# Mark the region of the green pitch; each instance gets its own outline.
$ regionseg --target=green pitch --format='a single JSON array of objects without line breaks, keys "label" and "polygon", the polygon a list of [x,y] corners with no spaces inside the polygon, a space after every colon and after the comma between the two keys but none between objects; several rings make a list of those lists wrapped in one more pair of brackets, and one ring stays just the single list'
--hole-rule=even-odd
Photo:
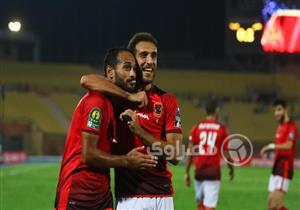
[{"label": "green pitch", "polygon": [[[26,164],[4,167],[0,167],[0,210],[26,210],[24,209],[36,210],[53,209],[54,198],[57,181],[57,177],[59,172],[59,164],[50,163],[48,164]],[[266,210],[267,187],[268,179],[270,172],[270,168],[236,168],[235,180],[231,182],[228,181],[228,170],[224,166],[220,198],[217,210]],[[173,180],[175,191],[175,209],[182,210],[190,210],[195,209],[194,191],[193,187],[188,188],[184,185],[183,180],[184,167],[179,166],[170,168],[173,173]],[[295,170],[295,176],[290,186],[289,192],[286,198],[287,207],[291,210],[300,210],[300,170]]]}]

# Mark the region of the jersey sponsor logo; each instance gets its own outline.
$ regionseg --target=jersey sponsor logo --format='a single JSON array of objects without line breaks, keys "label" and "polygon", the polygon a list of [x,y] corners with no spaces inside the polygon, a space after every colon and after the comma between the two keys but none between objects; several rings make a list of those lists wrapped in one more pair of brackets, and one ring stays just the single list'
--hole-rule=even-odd
[{"label": "jersey sponsor logo", "polygon": [[138,116],[144,119],[145,119],[149,120],[149,116],[145,114],[139,113],[137,113]]},{"label": "jersey sponsor logo", "polygon": [[181,128],[181,116],[179,106],[176,110],[175,121],[175,127],[180,128]]},{"label": "jersey sponsor logo", "polygon": [[88,127],[95,129],[98,129],[100,126],[101,121],[102,117],[102,113],[100,109],[98,108],[93,108],[89,115],[88,119],[87,126]]},{"label": "jersey sponsor logo", "polygon": [[154,105],[154,116],[158,118],[159,118],[163,115],[162,114],[163,107],[161,102],[155,102]]}]

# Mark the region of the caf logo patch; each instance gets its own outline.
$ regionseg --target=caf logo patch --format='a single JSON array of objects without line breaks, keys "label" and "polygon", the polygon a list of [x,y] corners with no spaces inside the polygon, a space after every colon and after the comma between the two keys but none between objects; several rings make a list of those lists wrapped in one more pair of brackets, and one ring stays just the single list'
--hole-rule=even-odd
[{"label": "caf logo patch", "polygon": [[154,116],[158,118],[160,118],[162,114],[162,111],[163,107],[161,102],[155,102],[154,105]]},{"label": "caf logo patch", "polygon": [[102,117],[102,113],[100,109],[98,108],[93,108],[89,115],[88,120],[87,127],[94,128],[94,129],[98,129],[100,126],[101,121]]}]

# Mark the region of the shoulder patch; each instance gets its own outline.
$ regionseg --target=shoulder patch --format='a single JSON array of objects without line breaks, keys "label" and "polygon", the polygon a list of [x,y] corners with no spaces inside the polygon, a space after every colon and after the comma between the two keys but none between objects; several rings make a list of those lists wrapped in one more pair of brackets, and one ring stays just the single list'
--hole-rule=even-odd
[{"label": "shoulder patch", "polygon": [[100,109],[98,108],[93,108],[90,113],[88,118],[87,127],[93,128],[94,129],[98,129],[100,126],[101,121],[102,117],[102,113]]},{"label": "shoulder patch", "polygon": [[294,132],[290,131],[292,132],[289,132],[289,136],[288,134],[289,139],[294,140],[295,136]]},{"label": "shoulder patch", "polygon": [[175,121],[175,127],[180,128],[181,128],[181,116],[179,106],[176,110]]}]

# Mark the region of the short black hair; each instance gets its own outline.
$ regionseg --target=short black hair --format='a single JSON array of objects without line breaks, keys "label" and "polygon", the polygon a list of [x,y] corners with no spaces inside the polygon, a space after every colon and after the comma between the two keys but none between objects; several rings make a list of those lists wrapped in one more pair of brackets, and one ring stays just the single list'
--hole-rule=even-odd
[{"label": "short black hair", "polygon": [[116,68],[116,67],[119,62],[118,56],[120,52],[121,52],[125,51],[130,53],[134,56],[133,52],[127,48],[123,47],[118,47],[116,48],[111,48],[107,50],[104,60],[104,75],[107,76],[106,69],[108,65],[114,68]]},{"label": "short black hair", "polygon": [[208,116],[209,115],[216,113],[216,111],[219,106],[218,101],[213,99],[211,99],[207,101],[205,105],[205,109]]},{"label": "short black hair", "polygon": [[284,108],[288,107],[287,106],[287,104],[285,100],[283,99],[276,99],[273,103],[273,107],[275,107],[279,105],[280,105]]},{"label": "short black hair", "polygon": [[157,40],[153,37],[154,36],[150,33],[146,32],[137,32],[139,33],[135,33],[130,40],[127,47],[133,52],[136,53],[136,45],[140,42],[149,42],[153,43],[157,48],[158,46]]}]

